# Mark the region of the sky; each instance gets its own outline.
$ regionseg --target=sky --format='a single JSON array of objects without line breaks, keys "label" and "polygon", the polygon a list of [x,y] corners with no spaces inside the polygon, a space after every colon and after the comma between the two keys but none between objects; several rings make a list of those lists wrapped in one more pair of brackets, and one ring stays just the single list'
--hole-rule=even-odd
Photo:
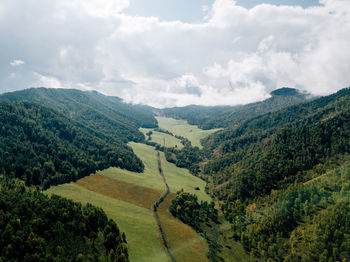
[{"label": "sky", "polygon": [[96,90],[104,94],[122,97],[126,102],[146,104],[157,107],[185,106],[190,104],[211,105],[233,105],[250,103],[268,98],[271,91],[283,87],[292,87],[317,95],[327,95],[350,85],[350,0],[344,0],[147,0],[59,0],[55,1],[39,0],[1,0],[0,8],[0,93],[42,86],[53,88],[75,88],[83,90]]}]

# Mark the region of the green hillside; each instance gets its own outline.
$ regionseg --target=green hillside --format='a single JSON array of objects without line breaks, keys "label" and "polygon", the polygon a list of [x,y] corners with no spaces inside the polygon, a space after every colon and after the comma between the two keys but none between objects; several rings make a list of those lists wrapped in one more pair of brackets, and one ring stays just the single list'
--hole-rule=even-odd
[{"label": "green hillside", "polygon": [[123,102],[120,98],[116,97],[105,96],[95,91],[88,92],[72,89],[58,89],[36,88],[25,89],[25,90],[8,93],[0,95],[0,101],[29,101],[39,103],[50,107],[85,126],[105,134],[112,136],[125,142],[130,141],[143,141],[144,137],[138,129],[140,127],[157,127],[157,122],[152,113],[147,107],[127,104]]},{"label": "green hillside", "polygon": [[263,101],[239,106],[219,106],[209,107],[192,105],[184,107],[167,108],[159,110],[159,114],[176,119],[182,119],[187,120],[190,124],[195,125],[203,129],[210,129],[233,126],[251,118],[271,112],[274,112],[287,107],[306,101],[308,98],[308,94],[304,94],[293,88],[280,88],[270,93],[271,97]]},{"label": "green hillside", "polygon": [[69,182],[111,166],[115,166],[139,172],[143,171],[143,164],[134,154],[132,149],[117,139],[113,139],[84,126],[70,119],[50,108],[29,102],[0,102],[0,122],[2,123],[0,131],[0,172],[8,176],[23,179],[27,185],[40,185],[46,188],[53,185]]},{"label": "green hillside", "polygon": [[[347,186],[348,162],[350,150],[350,89],[344,89],[335,94],[254,118],[248,120],[237,126],[213,134],[204,141],[204,148],[211,154],[203,169],[210,183],[211,192],[222,202],[222,209],[226,217],[233,225],[234,237],[241,242],[247,251],[264,261],[270,259],[280,261],[312,261],[317,257],[322,257],[323,261],[342,261],[349,259],[348,248],[347,210],[342,215],[336,210],[341,206],[346,206],[350,204],[348,196],[350,190]],[[324,228],[328,228],[328,233],[326,233]]]}]

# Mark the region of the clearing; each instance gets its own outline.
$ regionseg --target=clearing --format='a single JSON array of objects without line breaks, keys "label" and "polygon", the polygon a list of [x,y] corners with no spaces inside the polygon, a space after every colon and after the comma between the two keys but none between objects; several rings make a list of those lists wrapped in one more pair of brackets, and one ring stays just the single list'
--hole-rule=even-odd
[{"label": "clearing", "polygon": [[[153,214],[150,206],[158,199],[160,194],[165,190],[165,186],[159,174],[156,151],[153,147],[136,143],[129,144],[145,165],[145,173],[132,172],[118,168],[110,168],[79,180],[75,183],[66,184],[53,187],[46,191],[47,194],[57,194],[74,200],[84,204],[88,202],[100,207],[105,211],[108,216],[116,221],[122,231],[126,233],[129,249],[130,261],[135,262],[147,261],[154,262],[169,261]],[[171,193],[159,207],[158,213],[171,250],[177,262],[188,261],[208,261],[206,255],[208,248],[206,241],[190,227],[173,217],[167,210],[175,192],[183,188],[187,192],[195,193],[200,200],[210,201],[210,197],[204,192],[205,182],[198,178],[191,175],[188,170],[179,168],[165,160],[164,154],[160,151],[160,157],[164,174],[170,189]],[[194,190],[197,186],[201,190]]]},{"label": "clearing", "polygon": [[176,135],[184,137],[190,140],[192,144],[192,146],[196,146],[200,148],[202,147],[200,140],[205,137],[221,129],[219,129],[203,130],[194,125],[190,125],[186,120],[177,120],[172,118],[160,117],[156,117],[158,124],[161,129],[167,130]]},{"label": "clearing", "polygon": [[162,245],[158,231],[158,228],[152,212],[149,208],[144,208],[92,191],[73,183],[52,187],[45,192],[48,194],[55,194],[69,198],[82,203],[83,204],[89,203],[101,207],[109,217],[116,221],[121,231],[125,232],[128,244],[129,252],[129,257],[131,262],[142,262],[146,261],[155,262],[167,262],[168,258]]},{"label": "clearing", "polygon": [[183,148],[183,143],[182,145],[181,140],[173,136],[162,132],[154,131],[154,129],[150,128],[140,128],[140,130],[145,136],[147,140],[148,136],[146,134],[150,131],[152,131],[151,140],[149,141],[154,142],[159,144],[163,147],[165,143],[166,148],[167,147],[176,147],[180,149]]}]

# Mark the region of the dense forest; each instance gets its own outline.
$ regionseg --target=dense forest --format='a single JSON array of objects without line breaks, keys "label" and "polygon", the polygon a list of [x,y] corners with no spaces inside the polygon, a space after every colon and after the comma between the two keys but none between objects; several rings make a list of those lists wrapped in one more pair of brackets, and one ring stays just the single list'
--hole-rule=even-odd
[{"label": "dense forest", "polygon": [[346,261],[350,258],[349,249],[349,170],[350,136],[350,89],[343,89],[335,94],[244,121],[240,124],[215,133],[203,141],[204,149],[209,160],[203,165],[202,172],[209,183],[210,192],[219,199],[224,214],[233,225],[233,235],[252,255],[265,261]]},{"label": "dense forest", "polygon": [[271,112],[274,112],[284,108],[290,106],[306,101],[310,96],[295,89],[284,87],[276,90],[270,93],[271,97],[263,101],[241,106],[221,106],[209,107],[192,105],[184,107],[166,108],[158,111],[159,114],[177,119],[185,119],[191,124],[196,125],[203,129],[208,129],[224,127],[229,127],[240,123],[245,120]]},{"label": "dense forest", "polygon": [[202,232],[204,227],[208,224],[213,222],[216,223],[218,219],[218,212],[215,208],[214,202],[209,203],[206,201],[202,201],[199,203],[196,195],[185,192],[183,190],[176,193],[176,198],[172,200],[169,210],[171,214],[178,218],[186,224],[187,224],[194,228],[197,232]]},{"label": "dense forest", "polygon": [[70,200],[54,195],[49,197],[39,192],[26,189],[23,184],[14,180],[9,180],[0,176],[0,261],[68,261],[106,261],[125,262],[129,261],[126,237],[119,229],[114,220],[109,220],[103,210],[90,204],[83,206]]},{"label": "dense forest", "polygon": [[143,141],[144,137],[138,129],[140,127],[157,127],[157,122],[153,115],[151,107],[139,105],[132,105],[124,103],[120,98],[103,95],[95,91],[88,92],[72,89],[31,88],[25,90],[8,93],[0,95],[0,101],[7,101],[11,102],[20,101],[29,101],[39,103],[50,107],[81,124],[94,130],[119,139],[124,142],[133,141],[139,142]]},{"label": "dense forest", "polygon": [[140,159],[133,153],[132,149],[116,138],[110,137],[86,127],[70,119],[50,108],[38,104],[27,102],[0,102],[0,121],[2,125],[0,131],[0,172],[8,176],[23,179],[27,185],[41,185],[44,189],[52,185],[69,182],[103,169],[113,166],[119,167],[138,172],[142,172],[144,167]]}]

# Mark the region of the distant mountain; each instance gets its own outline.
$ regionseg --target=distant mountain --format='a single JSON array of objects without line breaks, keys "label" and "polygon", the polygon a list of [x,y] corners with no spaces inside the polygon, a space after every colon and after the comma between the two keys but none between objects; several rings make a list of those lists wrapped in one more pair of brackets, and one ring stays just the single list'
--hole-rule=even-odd
[{"label": "distant mountain", "polygon": [[49,107],[30,102],[0,102],[0,174],[4,174],[9,177],[15,177],[24,180],[27,185],[38,185],[46,188],[50,186],[69,182],[111,166],[119,167],[138,172],[142,172],[144,167],[140,159],[133,153],[132,149],[116,138],[97,131],[71,119]]},{"label": "distant mountain", "polygon": [[142,133],[137,129],[140,127],[157,127],[157,122],[151,111],[140,105],[133,105],[124,103],[120,98],[114,97],[106,96],[95,91],[83,91],[72,89],[31,88],[25,90],[8,93],[0,95],[0,101],[7,101],[11,102],[18,101],[29,101],[34,102],[48,106],[60,112],[83,125],[119,139],[125,142],[130,141],[143,141],[144,137]]},{"label": "distant mountain", "polygon": [[300,92],[299,90],[292,88],[282,88],[271,92],[271,97],[263,101],[245,105],[237,106],[221,106],[209,107],[192,105],[184,107],[179,107],[162,109],[157,113],[178,119],[186,119],[191,124],[197,125],[203,129],[208,129],[233,126],[245,120],[271,112],[274,112],[287,107],[306,101],[310,96],[309,94]]}]

